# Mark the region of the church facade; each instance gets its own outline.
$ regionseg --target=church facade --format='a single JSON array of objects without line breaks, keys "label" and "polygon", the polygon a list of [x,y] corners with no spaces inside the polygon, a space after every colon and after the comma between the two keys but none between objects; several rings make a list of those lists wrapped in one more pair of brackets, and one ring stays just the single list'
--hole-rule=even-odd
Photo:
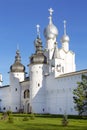
[{"label": "church facade", "polygon": [[28,66],[29,68],[29,76],[27,77],[26,78],[25,67],[21,62],[20,50],[16,50],[16,54],[14,63],[10,67],[9,77],[10,81],[9,85],[2,86],[2,75],[0,75],[0,112],[2,112],[10,110],[13,112],[17,112],[22,111],[27,113],[31,112],[36,113],[42,113],[59,114],[63,114],[65,113],[71,115],[77,115],[78,113],[75,109],[74,107],[75,105],[73,101],[73,91],[77,86],[77,82],[80,81],[83,74],[87,75],[87,70],[76,71],[75,57],[75,53],[69,49],[69,43],[70,39],[66,32],[66,21],[64,21],[64,33],[61,39],[61,48],[58,47],[57,37],[58,35],[58,31],[57,27],[53,24],[52,15],[53,11],[51,7],[49,10],[50,15],[49,18],[49,22],[47,26],[44,30],[44,34],[46,41],[46,46],[44,50],[42,46],[42,41],[40,37],[40,28],[38,24],[37,27],[37,36],[34,42],[35,48],[35,53],[31,55],[30,60],[30,62]]}]

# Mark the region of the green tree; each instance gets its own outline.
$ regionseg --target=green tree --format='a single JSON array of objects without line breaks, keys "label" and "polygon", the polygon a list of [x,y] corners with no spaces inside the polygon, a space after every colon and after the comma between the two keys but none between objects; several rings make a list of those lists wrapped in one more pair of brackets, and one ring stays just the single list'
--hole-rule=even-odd
[{"label": "green tree", "polygon": [[87,115],[87,76],[86,75],[82,75],[82,79],[81,82],[77,82],[77,86],[78,85],[76,89],[75,88],[73,92],[74,96],[73,97],[75,105],[75,109],[79,112],[79,115],[83,115],[83,114]]}]

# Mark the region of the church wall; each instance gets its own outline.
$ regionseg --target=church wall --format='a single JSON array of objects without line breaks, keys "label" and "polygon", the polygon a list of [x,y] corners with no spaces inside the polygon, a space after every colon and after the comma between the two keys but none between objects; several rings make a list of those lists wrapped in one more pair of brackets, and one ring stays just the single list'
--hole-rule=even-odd
[{"label": "church wall", "polygon": [[10,102],[11,104],[10,100],[11,101],[10,99],[12,98],[10,98],[11,94],[10,96],[11,92],[11,90],[9,86],[7,87],[8,86],[4,87],[4,85],[1,89],[0,87],[0,112],[2,112],[10,110],[11,106]]},{"label": "church wall", "polygon": [[56,57],[55,62],[55,78],[64,73],[65,69],[65,67],[64,60],[60,59],[57,59]]},{"label": "church wall", "polygon": [[74,106],[75,104],[73,102],[73,91],[77,86],[77,81],[81,81],[81,74],[79,74],[68,76],[62,77],[64,76],[59,77],[55,79],[53,74],[52,74],[48,76],[47,75],[46,82],[46,107],[47,113],[56,114],[62,114],[66,113],[72,115],[79,114],[75,111]]},{"label": "church wall", "polygon": [[14,112],[18,112],[20,108],[21,100],[21,96],[20,95],[21,91],[20,82],[19,84],[19,79],[16,77],[15,77],[13,73],[10,73],[10,80],[11,94],[11,110]]},{"label": "church wall", "polygon": [[64,61],[64,73],[67,73],[76,71],[75,58],[75,54],[71,51],[66,52],[62,49],[59,50],[60,56]]},{"label": "church wall", "polygon": [[[29,113],[30,111],[30,82],[28,81],[23,81],[25,82],[21,82],[21,110],[26,113]],[[28,91],[29,89],[29,95],[25,95],[25,91]],[[28,104],[29,106],[29,111],[27,108]]]},{"label": "church wall", "polygon": [[69,51],[66,55],[65,62],[66,66],[65,71],[66,69],[66,73],[71,72],[77,71],[75,69],[75,55],[74,57],[75,54],[73,52]]},{"label": "church wall", "polygon": [[10,72],[12,78],[13,77],[17,79],[19,79],[20,82],[24,81],[25,76],[24,72]]}]

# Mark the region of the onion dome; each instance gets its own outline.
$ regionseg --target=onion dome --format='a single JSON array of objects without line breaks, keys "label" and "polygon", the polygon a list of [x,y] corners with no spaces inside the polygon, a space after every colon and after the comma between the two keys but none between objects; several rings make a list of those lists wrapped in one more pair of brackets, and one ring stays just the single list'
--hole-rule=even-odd
[{"label": "onion dome", "polygon": [[42,47],[42,42],[40,38],[37,38],[35,41],[36,53],[31,56],[30,59],[30,63],[33,64],[46,64],[47,62],[47,57],[43,54]]},{"label": "onion dome", "polygon": [[44,54],[40,53],[42,54],[35,54],[31,56],[30,61],[31,64],[47,64],[47,58]]},{"label": "onion dome", "polygon": [[34,44],[36,49],[35,55],[34,53],[30,58],[30,63],[33,64],[46,64],[47,62],[47,58],[44,54],[42,48],[42,41],[41,41],[39,27],[41,26],[37,25],[37,37],[35,41],[34,40]]},{"label": "onion dome", "polygon": [[50,14],[49,18],[49,22],[48,26],[44,29],[44,35],[46,39],[52,39],[56,38],[58,34],[58,30],[56,26],[53,24],[52,19],[52,15],[53,11],[51,7],[49,10]]},{"label": "onion dome", "polygon": [[13,65],[11,65],[10,70],[12,72],[24,72],[25,70],[25,66],[21,64],[21,59],[19,50],[16,51],[15,61]]},{"label": "onion dome", "polygon": [[61,42],[64,43],[65,42],[69,42],[70,41],[69,37],[66,33],[66,21],[64,19],[64,34],[62,38],[61,37]]},{"label": "onion dome", "polygon": [[64,43],[65,42],[69,42],[69,40],[70,40],[68,35],[63,35],[62,39],[61,37],[61,42]]}]

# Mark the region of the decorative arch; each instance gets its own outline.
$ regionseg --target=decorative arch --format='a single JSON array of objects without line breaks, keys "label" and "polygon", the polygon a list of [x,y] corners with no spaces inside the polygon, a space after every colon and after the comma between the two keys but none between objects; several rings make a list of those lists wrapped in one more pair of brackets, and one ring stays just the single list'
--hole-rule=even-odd
[{"label": "decorative arch", "polygon": [[24,92],[24,99],[29,98],[30,98],[30,93],[29,89],[26,89]]}]

